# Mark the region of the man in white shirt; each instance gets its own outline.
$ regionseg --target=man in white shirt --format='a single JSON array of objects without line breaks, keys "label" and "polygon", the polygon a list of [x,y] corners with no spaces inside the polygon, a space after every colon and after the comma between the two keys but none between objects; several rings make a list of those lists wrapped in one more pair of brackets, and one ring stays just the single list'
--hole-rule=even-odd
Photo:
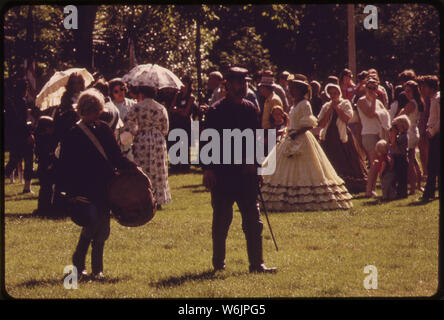
[{"label": "man in white shirt", "polygon": [[429,139],[429,149],[427,169],[428,173],[426,185],[421,201],[428,201],[434,198],[436,187],[436,179],[438,179],[438,189],[440,184],[440,103],[439,80],[437,76],[422,76],[420,82],[422,82],[421,93],[426,99],[430,99],[430,110],[426,132]]}]

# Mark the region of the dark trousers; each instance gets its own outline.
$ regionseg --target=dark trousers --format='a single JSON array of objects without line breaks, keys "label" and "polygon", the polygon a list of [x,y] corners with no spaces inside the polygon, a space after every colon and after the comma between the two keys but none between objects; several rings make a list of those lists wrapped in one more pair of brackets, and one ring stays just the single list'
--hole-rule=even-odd
[{"label": "dark trousers", "polygon": [[73,264],[79,272],[83,271],[85,268],[85,261],[87,252],[90,244],[92,245],[91,259],[92,271],[93,275],[103,271],[103,254],[105,242],[108,238],[110,233],[110,220],[109,209],[91,204],[89,205],[79,205],[72,208],[73,212],[75,211],[78,216],[82,221],[83,226],[78,243],[72,258]]},{"label": "dark trousers", "polygon": [[429,140],[429,148],[427,169],[428,173],[427,180],[424,192],[423,197],[428,199],[430,198],[434,198],[435,194],[436,186],[436,181],[438,178],[438,189],[440,185],[440,133],[438,133]]},{"label": "dark trousers", "polygon": [[40,169],[37,171],[38,175],[40,187],[38,199],[38,205],[37,209],[44,213],[49,213],[52,209],[52,203],[51,203],[53,196],[53,190],[54,178],[51,172],[47,170]]},{"label": "dark trousers", "polygon": [[396,190],[396,194],[398,198],[405,198],[409,195],[407,195],[408,179],[408,161],[407,154],[403,155],[400,155],[396,154],[394,155],[393,156],[394,162],[395,178]]},{"label": "dark trousers", "polygon": [[258,192],[256,175],[247,178],[240,182],[241,186],[233,186],[235,190],[230,190],[216,186],[211,193],[211,198],[213,210],[212,238],[213,240],[213,256],[212,260],[214,268],[219,268],[225,266],[226,242],[228,232],[233,216],[233,205],[236,201],[242,217],[242,228],[246,238],[248,258],[251,267],[255,267],[259,266],[263,263],[262,240],[262,236],[263,224],[260,218],[260,214],[257,199]]},{"label": "dark trousers", "polygon": [[25,181],[29,181],[32,179],[33,171],[33,165],[34,145],[26,143],[19,147],[13,149],[10,153],[10,158],[8,163],[5,168],[5,177],[10,176],[13,171],[17,166],[20,161],[24,160],[25,163],[24,168],[24,177]]}]

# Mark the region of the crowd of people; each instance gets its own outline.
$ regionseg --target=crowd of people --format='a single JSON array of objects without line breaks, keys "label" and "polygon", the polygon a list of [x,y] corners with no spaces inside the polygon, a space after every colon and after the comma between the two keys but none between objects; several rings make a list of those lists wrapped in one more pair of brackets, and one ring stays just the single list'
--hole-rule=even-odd
[{"label": "crowd of people", "polygon": [[[209,74],[204,103],[199,104],[193,93],[193,80],[188,74],[182,77],[183,86],[179,89],[128,86],[121,78],[107,80],[99,76],[87,89],[82,75],[74,73],[70,76],[60,104],[43,112],[30,105],[25,80],[17,80],[13,88],[13,99],[6,110],[10,128],[14,128],[13,140],[10,144],[10,158],[4,173],[13,183],[14,173],[25,159],[23,193],[31,192],[32,165],[35,151],[40,187],[38,206],[34,214],[47,217],[59,216],[63,195],[70,194],[89,221],[85,223],[73,259],[75,265],[84,271],[84,258],[91,242],[93,247],[92,255],[93,273],[101,274],[104,242],[109,235],[109,216],[104,191],[112,169],[141,170],[150,178],[158,209],[172,201],[168,178],[168,170],[189,171],[189,164],[168,165],[168,134],[171,129],[180,128],[191,134],[191,120],[201,121],[201,127],[221,129],[221,123],[229,128],[276,129],[276,145],[265,160],[276,157],[276,168],[273,174],[261,177],[258,191],[255,183],[247,179],[239,184],[237,179],[252,168],[231,171],[210,166],[204,167],[204,185],[211,190],[214,213],[213,230],[213,262],[215,269],[224,269],[225,241],[232,214],[229,203],[238,202],[243,217],[251,270],[268,271],[262,260],[261,234],[262,228],[257,209],[250,206],[261,192],[267,209],[271,211],[295,211],[345,209],[351,208],[353,195],[362,192],[368,197],[375,197],[378,177],[383,200],[401,199],[422,190],[421,202],[434,198],[440,174],[440,103],[439,80],[435,75],[416,75],[412,69],[401,72],[395,85],[381,81],[375,68],[360,72],[355,83],[351,70],[345,69],[337,76],[329,76],[323,85],[316,79],[285,71],[276,75],[268,69],[249,77],[246,70],[233,68],[225,76],[217,70]],[[94,139],[98,140],[107,161],[99,157]],[[82,131],[92,132],[93,138],[88,140]]]},{"label": "crowd of people", "polygon": [[[316,139],[317,155],[322,156],[322,165],[328,162],[338,180],[352,195],[363,191],[369,197],[376,196],[376,182],[378,177],[387,176],[386,172],[398,172],[390,183],[399,186],[395,195],[382,193],[383,199],[403,198],[418,191],[424,191],[424,181],[429,177],[428,187],[423,199],[432,199],[435,185],[431,182],[436,170],[432,164],[440,162],[436,160],[439,135],[439,79],[435,76],[417,76],[413,70],[405,70],[397,76],[398,82],[395,86],[387,82],[382,83],[375,69],[359,72],[355,84],[351,70],[345,69],[337,76],[329,76],[322,87],[319,81],[284,71],[275,76],[269,69],[246,78],[248,85],[246,99],[252,102],[259,114],[262,129],[277,129],[277,141],[288,149],[288,142],[284,140],[308,118],[293,119],[299,102],[304,101],[310,121],[304,125]],[[169,130],[180,128],[191,134],[191,119],[205,122],[205,115],[209,107],[226,95],[224,76],[217,70],[208,75],[207,91],[204,97],[204,104],[199,105],[194,95],[193,80],[189,75],[182,76],[183,87],[179,89],[166,88],[161,90],[139,87],[129,87],[119,78],[112,79],[108,82],[99,76],[91,86],[100,91],[105,97],[105,109],[100,118],[108,123],[114,133],[121,150],[128,158],[136,162],[151,178],[159,207],[170,202],[171,198],[168,182],[168,169],[184,172],[190,168],[189,164],[168,165],[167,148],[173,143],[166,140]],[[43,186],[38,209],[45,216],[50,207],[48,200],[55,201],[51,194],[52,178],[56,159],[54,154],[65,133],[80,119],[75,109],[80,93],[85,90],[84,80],[80,74],[73,74],[69,79],[61,104],[42,113],[29,101],[25,81],[16,81],[13,107],[7,108],[9,126],[14,130],[9,163],[6,167],[6,173],[12,184],[16,174],[24,185],[23,193],[31,192],[33,153],[40,165],[37,174]],[[290,187],[315,187],[332,185],[334,179],[326,178],[309,182],[297,175],[294,179],[300,181]],[[303,83],[307,90],[302,99],[298,101],[299,90],[294,87]],[[376,145],[381,139],[388,142],[384,152],[378,151]],[[408,141],[405,153],[396,143],[400,143],[399,139]],[[381,162],[390,164],[381,171]],[[273,201],[281,198],[274,194]],[[21,166],[24,159],[24,174]],[[419,161],[415,155],[419,150]],[[427,173],[432,166],[432,174]],[[279,158],[278,163],[282,162],[284,158]]]}]

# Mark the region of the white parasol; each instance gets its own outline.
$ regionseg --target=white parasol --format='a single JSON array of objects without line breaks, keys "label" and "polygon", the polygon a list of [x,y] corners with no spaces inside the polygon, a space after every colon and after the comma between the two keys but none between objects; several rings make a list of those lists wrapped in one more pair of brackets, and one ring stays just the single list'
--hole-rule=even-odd
[{"label": "white parasol", "polygon": [[85,83],[85,87],[86,87],[95,80],[93,77],[85,68],[71,68],[71,69],[56,72],[44,86],[36,98],[36,106],[43,110],[44,110],[50,107],[59,105],[61,102],[61,97],[65,91],[65,87],[71,74],[76,72],[83,76]]},{"label": "white parasol", "polygon": [[184,85],[181,81],[174,73],[167,69],[155,64],[143,64],[135,67],[127,74],[122,78],[125,82],[132,86],[146,86],[153,87],[158,89],[167,88],[174,88],[179,89]]}]

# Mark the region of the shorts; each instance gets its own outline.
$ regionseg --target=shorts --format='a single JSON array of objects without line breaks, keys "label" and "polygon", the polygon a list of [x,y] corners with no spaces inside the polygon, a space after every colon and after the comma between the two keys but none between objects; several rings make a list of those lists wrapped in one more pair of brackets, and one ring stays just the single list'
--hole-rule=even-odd
[{"label": "shorts", "polygon": [[375,150],[376,143],[380,140],[380,138],[378,134],[365,134],[363,135],[362,136],[362,143],[364,148],[367,152],[371,152]]}]

